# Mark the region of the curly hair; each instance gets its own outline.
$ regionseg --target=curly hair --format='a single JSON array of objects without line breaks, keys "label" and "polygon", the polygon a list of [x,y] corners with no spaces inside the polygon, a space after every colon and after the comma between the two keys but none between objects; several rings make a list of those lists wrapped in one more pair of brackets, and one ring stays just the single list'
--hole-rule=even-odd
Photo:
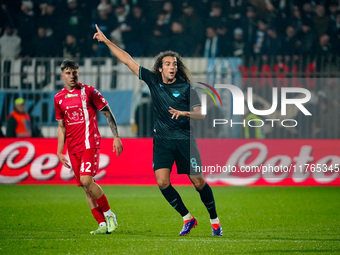
[{"label": "curly hair", "polygon": [[162,77],[160,71],[159,73],[159,68],[162,68],[163,64],[163,58],[168,56],[175,57],[177,61],[177,66],[178,70],[176,74],[176,78],[180,79],[186,82],[190,83],[190,76],[188,68],[185,66],[182,59],[178,53],[173,51],[165,51],[160,53],[156,56],[156,60],[154,65],[152,71],[156,76],[157,77],[157,81],[160,82],[162,81]]}]

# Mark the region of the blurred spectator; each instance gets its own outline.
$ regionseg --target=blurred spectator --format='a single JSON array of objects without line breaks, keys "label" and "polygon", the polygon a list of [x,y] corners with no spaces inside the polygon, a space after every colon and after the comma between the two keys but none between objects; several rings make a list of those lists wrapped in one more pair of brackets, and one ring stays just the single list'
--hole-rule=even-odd
[{"label": "blurred spectator", "polygon": [[82,57],[82,53],[81,48],[78,43],[77,39],[74,35],[70,34],[67,34],[64,41],[63,54],[63,58],[71,59],[78,58]]},{"label": "blurred spectator", "polygon": [[6,137],[32,137],[32,132],[31,119],[29,115],[25,110],[24,98],[16,98],[14,104],[14,108],[13,112],[8,115],[7,120],[6,133]]},{"label": "blurred spectator", "polygon": [[156,55],[160,52],[166,50],[168,47],[169,40],[168,40],[170,33],[170,28],[169,24],[165,23],[167,12],[163,11],[160,11],[157,16],[156,22],[152,25],[153,29],[152,28],[152,33],[149,39],[147,52],[147,56],[152,56]]},{"label": "blurred spectator", "polygon": [[273,60],[274,57],[280,57],[282,54],[282,39],[280,38],[279,37],[277,32],[275,28],[274,27],[270,27],[266,30],[266,34],[264,38],[264,46],[261,51],[261,55],[265,55],[269,57]]},{"label": "blurred spectator", "polygon": [[202,46],[202,56],[208,58],[214,58],[220,56],[221,52],[225,52],[222,45],[221,46],[222,43],[219,37],[215,28],[211,26],[208,26],[206,29],[206,38]]},{"label": "blurred spectator", "polygon": [[[122,46],[123,46],[123,49],[126,49],[124,38],[129,32],[131,28],[127,25],[126,21],[129,9],[127,10],[124,5],[120,4],[118,4],[114,9],[114,16],[117,22],[117,25],[112,33],[111,32],[111,37]],[[110,52],[106,45],[99,43],[99,47],[102,47],[105,51],[109,51]]]},{"label": "blurred spectator", "polygon": [[337,11],[334,16],[334,19],[331,19],[331,23],[330,27],[329,34],[333,40],[334,39],[336,38],[337,30],[340,29],[340,11]]},{"label": "blurred spectator", "polygon": [[338,29],[340,29],[340,11],[338,12],[337,12],[335,24],[335,28]]},{"label": "blurred spectator", "polygon": [[213,1],[211,4],[211,6],[209,16],[206,23],[208,27],[211,27],[216,28],[221,24],[228,24],[227,19],[223,14],[223,10],[221,4],[217,1]]},{"label": "blurred spectator", "polygon": [[246,47],[246,51],[247,55],[251,54],[253,51],[252,47],[253,47],[252,43],[255,42],[255,39],[257,27],[257,21],[256,14],[253,7],[249,6],[246,10],[246,14],[242,21],[241,25],[243,30],[243,35],[244,39],[247,43]]},{"label": "blurred spectator", "polygon": [[291,0],[272,0],[270,1],[273,6],[275,10],[275,12],[277,12],[280,17],[285,18],[289,17],[291,9],[290,11],[290,9],[293,1]]},{"label": "blurred spectator", "polygon": [[22,42],[22,49],[21,56],[25,57],[28,56],[33,56],[32,54],[33,50],[32,37],[37,34],[36,33],[37,25],[35,13],[33,11],[33,3],[30,1],[22,1],[21,7],[20,11],[18,15],[18,36],[20,36]]},{"label": "blurred spectator", "polygon": [[240,25],[239,24],[239,23],[241,20],[243,15],[244,15],[246,8],[246,0],[228,0],[224,1],[224,8],[226,12],[226,17],[234,24]]},{"label": "blurred spectator", "polygon": [[330,39],[329,35],[325,34],[324,34],[319,37],[319,42],[316,48],[316,55],[319,57],[328,58],[326,57],[331,57],[333,54],[333,48]]},{"label": "blurred spectator", "polygon": [[246,48],[246,43],[243,37],[243,30],[240,28],[235,28],[233,32],[233,37],[230,49],[230,53],[228,54],[229,56],[238,57],[242,57]]},{"label": "blurred spectator", "polygon": [[[78,41],[80,45],[84,46],[86,40],[85,36],[88,31],[88,30],[83,28],[89,27],[89,22],[91,21],[87,18],[86,18],[83,12],[81,5],[77,3],[79,2],[76,0],[67,0],[67,5],[64,11],[63,18],[63,27],[68,29],[64,29],[65,33],[67,30],[67,34],[72,34],[76,36]],[[65,34],[61,37],[63,38],[67,35]]]},{"label": "blurred spectator", "polygon": [[[126,48],[124,43],[123,41],[122,34],[119,29],[114,29],[116,30],[113,30],[110,34],[111,41],[113,42],[119,47],[123,49],[125,49]],[[113,53],[111,51],[110,54],[111,55],[114,57],[115,57]]]},{"label": "blurred spectator", "polygon": [[312,29],[312,24],[310,20],[306,19],[307,20],[303,20],[303,21],[300,32],[298,34],[298,53],[304,57],[313,57],[314,53],[315,53],[316,39],[317,37],[315,33]]},{"label": "blurred spectator", "polygon": [[332,1],[329,6],[328,10],[329,12],[329,16],[332,22],[336,22],[336,17],[339,10],[339,3],[335,1]]},{"label": "blurred spectator", "polygon": [[125,11],[126,17],[131,14],[132,6],[132,4],[130,0],[120,0],[120,3],[123,7]]},{"label": "blurred spectator", "polygon": [[35,57],[53,57],[60,56],[60,52],[56,44],[56,42],[53,36],[54,35],[49,35],[48,32],[47,28],[42,24],[40,24],[37,31],[36,36],[33,37],[32,42],[32,56]]},{"label": "blurred spectator", "polygon": [[266,0],[249,0],[249,4],[255,8],[255,11],[259,19],[265,19],[269,16],[271,15],[269,14],[275,10],[275,8],[271,3],[270,1]]},{"label": "blurred spectator", "polygon": [[267,29],[267,24],[265,20],[258,20],[257,24],[258,24],[257,30],[256,31],[255,40],[253,46],[253,53],[256,55],[262,55],[260,54],[264,51],[265,45],[264,43],[267,35],[266,31]]},{"label": "blurred spectator", "polygon": [[21,51],[21,38],[15,34],[13,27],[9,25],[6,25],[4,34],[1,36],[0,41],[0,58],[4,59],[7,58],[11,59],[20,57],[19,56]]},{"label": "blurred spectator", "polygon": [[[92,40],[92,35],[86,27],[94,28],[94,24],[101,22],[101,15],[106,16],[107,23],[100,26],[110,26],[107,32],[115,41],[119,41],[132,56],[148,56],[153,55],[168,48],[171,24],[175,21],[181,23],[185,32],[197,41],[199,46],[189,56],[198,56],[202,53],[204,46],[201,42],[205,39],[205,28],[214,27],[221,41],[230,45],[234,29],[238,27],[243,30],[243,39],[247,48],[244,52],[244,58],[252,52],[259,56],[264,53],[260,49],[262,32],[258,28],[257,20],[261,19],[270,27],[274,27],[279,38],[286,37],[286,26],[293,26],[299,38],[305,33],[300,31],[303,23],[307,20],[312,21],[308,26],[317,33],[312,44],[316,45],[318,37],[324,34],[328,34],[335,49],[337,38],[337,29],[340,29],[340,18],[339,1],[335,0],[225,0],[167,0],[157,1],[158,5],[150,5],[149,1],[131,0],[99,0],[95,1],[77,0],[2,0],[0,7],[0,37],[4,32],[4,25],[8,24],[17,29],[22,42],[21,57],[33,56],[32,43],[32,37],[36,32],[37,27],[42,25],[46,27],[48,36],[52,35],[59,50],[58,56],[62,56],[62,46],[67,36],[72,34],[76,37],[78,45],[85,56],[106,56],[106,53],[99,49],[97,43]],[[228,53],[220,51],[219,56],[230,54],[230,49]],[[160,8],[161,13],[154,12],[155,8]],[[156,21],[149,18],[157,15]],[[142,7],[150,6],[153,8],[143,9]],[[99,15],[99,8],[104,14]],[[222,49],[226,47],[221,43]]]},{"label": "blurred spectator", "polygon": [[165,12],[164,24],[170,25],[175,19],[177,19],[176,13],[175,13],[174,9],[174,5],[173,1],[169,0],[165,0],[163,3],[161,10]]},{"label": "blurred spectator", "polygon": [[330,17],[326,15],[325,8],[323,5],[319,4],[315,7],[315,14],[313,17],[313,21],[315,30],[318,37],[319,37],[324,34],[329,33],[329,32],[331,25],[331,21]]},{"label": "blurred spectator", "polygon": [[[97,24],[100,29],[107,34],[109,34],[114,30],[117,28],[118,24],[117,19],[114,15],[110,15],[110,5],[104,3],[100,3],[97,7],[97,14],[95,19],[94,20],[91,25],[91,29],[95,30],[95,24]],[[106,57],[111,54],[110,53],[109,49],[107,48],[105,44],[101,44],[99,43],[95,40],[91,40],[92,32],[90,32],[88,38],[89,36],[89,42],[91,45],[90,56],[95,57]],[[116,33],[121,33],[119,29]]]},{"label": "blurred spectator", "polygon": [[282,44],[285,47],[282,47],[282,55],[285,57],[286,61],[290,61],[291,60],[293,56],[297,55],[297,42],[296,31],[294,27],[292,26],[287,26],[285,32],[285,36],[283,36],[282,41],[283,39]]},{"label": "blurred spectator", "polygon": [[225,45],[229,43],[232,38],[233,35],[232,34],[233,30],[231,26],[230,26],[225,23],[220,23],[216,28],[216,30],[217,34],[221,41],[222,46],[223,45],[224,50],[222,53],[221,51],[221,56],[225,56],[226,55],[226,51],[225,50],[226,46]]},{"label": "blurred spectator", "polygon": [[325,34],[319,37],[319,42],[316,48],[316,64],[317,70],[321,72],[325,72],[329,71],[333,62],[333,58],[334,54],[333,48],[329,35]]},{"label": "blurred spectator", "polygon": [[60,23],[59,16],[56,11],[56,6],[51,3],[51,2],[47,1],[43,1],[43,2],[39,4],[39,9],[40,11],[37,16],[37,20],[38,24],[45,24],[49,34],[53,35],[55,39],[56,39],[58,43],[62,42],[62,35]]},{"label": "blurred spectator", "polygon": [[303,18],[312,19],[313,19],[314,14],[314,10],[313,6],[311,2],[305,2],[302,6],[302,8]]},{"label": "blurred spectator", "polygon": [[194,52],[195,48],[195,39],[189,34],[184,31],[183,24],[178,21],[173,21],[171,25],[171,31],[172,33],[170,38],[170,42],[169,49],[179,53],[181,56],[186,57],[192,56]]},{"label": "blurred spectator", "polygon": [[184,30],[190,35],[198,42],[202,41],[204,37],[204,32],[202,28],[203,26],[202,17],[201,17],[197,15],[195,7],[191,4],[187,2],[184,2],[182,6],[182,14],[179,19],[179,20],[184,27]]},{"label": "blurred spectator", "polygon": [[144,14],[143,8],[139,5],[134,5],[132,8],[131,14],[127,17],[126,22],[126,28],[124,32],[122,32],[123,41],[126,46],[126,51],[132,56],[137,56],[139,57],[145,54],[146,41],[145,43],[146,37],[146,33],[141,33],[145,27],[149,26],[147,18]]},{"label": "blurred spectator", "polygon": [[126,24],[126,20],[128,13],[124,6],[125,5],[120,4],[116,6],[115,5],[114,12],[114,17],[115,15],[119,27],[120,25],[122,30],[124,25],[125,28]]},{"label": "blurred spectator", "polygon": [[[288,24],[289,25],[294,27],[296,32],[299,32],[301,30],[302,24],[303,22],[303,17],[299,8],[296,4],[295,6],[292,7],[291,15],[287,22]],[[310,18],[306,17],[304,19],[307,20],[311,20]]]}]

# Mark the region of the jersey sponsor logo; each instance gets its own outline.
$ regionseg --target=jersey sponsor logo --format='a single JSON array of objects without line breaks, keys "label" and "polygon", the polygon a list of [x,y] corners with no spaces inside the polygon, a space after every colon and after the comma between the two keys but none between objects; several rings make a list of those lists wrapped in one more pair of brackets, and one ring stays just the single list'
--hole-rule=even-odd
[{"label": "jersey sponsor logo", "polygon": [[180,94],[180,92],[176,90],[177,91],[175,91],[172,93],[174,97],[176,97],[177,98]]},{"label": "jersey sponsor logo", "polygon": [[62,100],[59,100],[59,104],[63,103],[62,102]]},{"label": "jersey sponsor logo", "polygon": [[71,94],[67,93],[69,94],[65,95],[65,98],[69,98],[76,97],[79,95],[77,94]]},{"label": "jersey sponsor logo", "polygon": [[73,105],[75,106],[66,106],[66,109],[76,108],[80,107],[77,105]]}]

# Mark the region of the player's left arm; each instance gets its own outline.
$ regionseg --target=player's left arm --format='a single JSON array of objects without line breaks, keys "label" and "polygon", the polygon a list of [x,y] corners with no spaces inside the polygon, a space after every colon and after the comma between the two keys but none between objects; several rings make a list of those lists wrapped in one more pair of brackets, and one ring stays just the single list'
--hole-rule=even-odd
[{"label": "player's left arm", "polygon": [[201,106],[196,106],[192,108],[192,111],[180,111],[175,109],[169,106],[170,110],[168,110],[172,115],[172,119],[177,119],[181,116],[190,118],[195,119],[204,119],[205,117],[205,115],[202,115],[201,112]]},{"label": "player's left arm", "polygon": [[107,105],[100,111],[107,119],[107,121],[112,132],[114,137],[113,147],[113,151],[117,150],[116,151],[117,156],[119,156],[123,150],[123,146],[121,140],[119,136],[117,123],[115,118],[113,114],[109,105]]},{"label": "player's left arm", "polygon": [[170,110],[168,110],[172,115],[172,119],[178,119],[178,117],[183,116],[181,117],[186,117],[194,119],[204,119],[206,115],[202,115],[201,112],[201,104],[198,96],[196,91],[195,90],[191,85],[190,88],[190,89],[186,95],[188,102],[190,102],[189,109],[192,109],[189,111],[182,111],[175,109],[170,106],[169,105]]}]

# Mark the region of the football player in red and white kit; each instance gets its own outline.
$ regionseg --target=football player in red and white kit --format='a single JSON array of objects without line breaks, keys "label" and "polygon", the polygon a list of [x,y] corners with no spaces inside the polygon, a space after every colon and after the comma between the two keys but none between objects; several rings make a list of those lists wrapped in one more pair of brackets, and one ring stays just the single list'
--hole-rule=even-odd
[{"label": "football player in red and white kit", "polygon": [[[97,123],[97,109],[106,116],[110,128],[114,136],[113,147],[113,151],[116,151],[117,157],[121,154],[123,147],[118,133],[117,124],[113,114],[107,102],[100,92],[91,86],[78,82],[78,63],[72,60],[64,60],[61,65],[61,77],[64,81],[65,87],[55,95],[54,100],[56,118],[58,121],[58,147],[57,154],[60,161],[65,167],[70,168],[72,166],[77,182],[78,186],[82,186],[87,196],[87,201],[93,215],[99,225],[98,229],[90,232],[92,234],[103,234],[113,232],[117,227],[116,215],[111,210],[107,199],[101,187],[95,183],[93,178],[95,175],[99,165],[100,139],[101,139]],[[65,145],[66,139],[67,141],[70,164],[62,153]]]}]

